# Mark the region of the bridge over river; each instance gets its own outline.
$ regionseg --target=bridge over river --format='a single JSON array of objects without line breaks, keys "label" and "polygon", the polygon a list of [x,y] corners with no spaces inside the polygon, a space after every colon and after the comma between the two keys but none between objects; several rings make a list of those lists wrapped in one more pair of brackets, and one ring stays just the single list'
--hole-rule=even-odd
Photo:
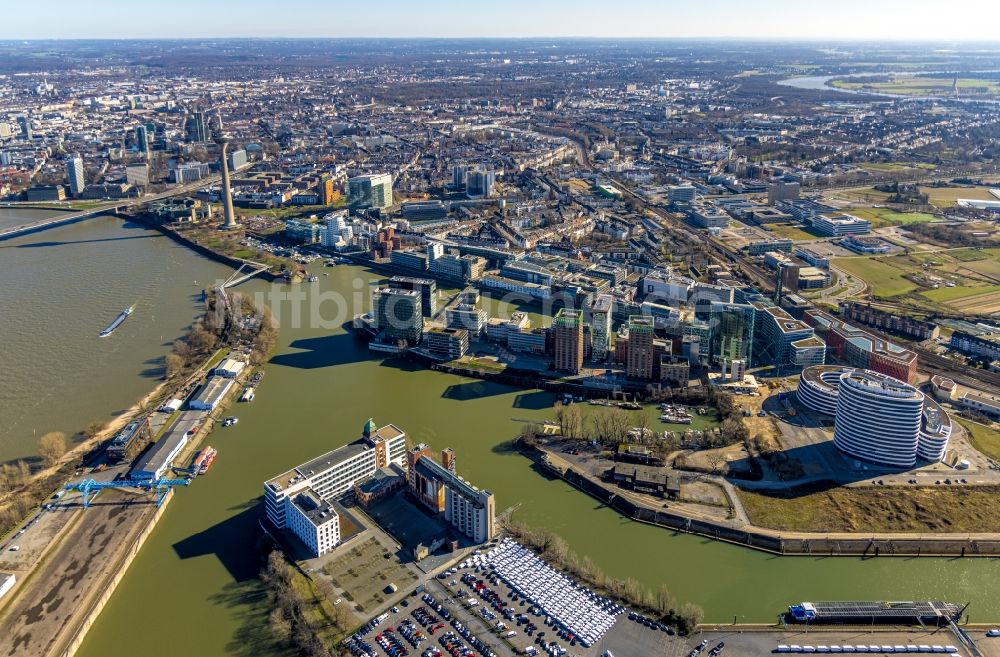
[{"label": "bridge over river", "polygon": [[[211,176],[192,183],[174,187],[161,193],[135,198],[110,200],[106,203],[81,211],[64,213],[16,226],[0,229],[0,241],[26,234],[41,231],[55,226],[68,224],[105,214],[116,212],[126,208],[132,208],[174,197],[184,195],[219,182],[219,176]],[[20,207],[30,208],[33,206],[12,203],[5,207],[16,208]]]}]

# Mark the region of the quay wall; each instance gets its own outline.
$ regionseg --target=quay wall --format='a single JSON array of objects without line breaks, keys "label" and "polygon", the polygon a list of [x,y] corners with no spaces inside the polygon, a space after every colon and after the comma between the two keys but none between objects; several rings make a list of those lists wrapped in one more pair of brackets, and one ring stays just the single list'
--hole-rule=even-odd
[{"label": "quay wall", "polygon": [[119,584],[126,574],[130,566],[148,537],[150,535],[175,495],[172,490],[166,494],[162,504],[149,519],[129,547],[101,589],[101,593],[79,623],[62,652],[58,653],[61,657],[73,657],[83,642],[90,628],[97,619]]},{"label": "quay wall", "polygon": [[739,545],[775,554],[791,556],[844,556],[881,557],[892,556],[913,557],[917,556],[980,557],[1000,557],[1000,534],[935,534],[867,533],[861,534],[784,532],[751,526],[735,526],[730,522],[714,522],[701,518],[693,518],[671,510],[640,505],[622,496],[615,487],[595,479],[569,466],[562,468],[548,463],[545,451],[536,447],[527,447],[519,440],[520,448],[546,471],[562,479],[627,517],[636,521]]}]

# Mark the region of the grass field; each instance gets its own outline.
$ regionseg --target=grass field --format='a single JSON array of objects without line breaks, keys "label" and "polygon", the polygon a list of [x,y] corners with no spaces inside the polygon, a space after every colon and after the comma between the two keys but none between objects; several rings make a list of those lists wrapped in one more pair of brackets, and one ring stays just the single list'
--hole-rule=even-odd
[{"label": "grass field", "polygon": [[832,264],[836,267],[854,275],[866,281],[872,287],[874,296],[888,297],[904,294],[917,289],[918,285],[902,277],[909,272],[889,263],[888,259],[881,258],[877,259],[869,257],[850,257],[833,259]]},{"label": "grass field", "polygon": [[950,301],[947,305],[956,310],[971,315],[985,315],[1000,312],[1000,291],[994,291],[961,298]]},{"label": "grass field", "polygon": [[996,253],[997,249],[992,249],[993,253],[979,260],[965,261],[955,265],[956,269],[960,269],[973,272],[979,275],[996,279],[1000,279],[1000,253]]},{"label": "grass field", "polygon": [[953,487],[904,488],[900,487],[813,489],[794,491],[791,495],[765,494],[740,490],[739,495],[752,522],[758,526],[789,531],[818,532],[912,532],[936,531],[953,532],[1000,532],[1000,487]]},{"label": "grass field", "polygon": [[869,220],[874,228],[878,228],[889,225],[904,225],[930,222],[938,219],[934,215],[921,212],[899,212],[889,208],[846,208],[844,212]]},{"label": "grass field", "polygon": [[1000,257],[1000,249],[984,249],[967,248],[947,251],[950,257],[963,262],[971,262],[983,260],[987,258],[995,258]]},{"label": "grass field", "polygon": [[920,191],[927,194],[929,198],[929,202],[939,208],[946,208],[953,207],[958,199],[990,200],[995,201],[999,199],[989,193],[989,188],[985,187],[921,187]]},{"label": "grass field", "polygon": [[[830,85],[842,89],[909,96],[920,96],[931,95],[948,96],[952,94],[954,78],[946,77],[928,77],[913,75],[899,75],[885,81],[876,81],[860,79],[848,79],[832,80]],[[987,97],[1000,94],[1000,84],[994,80],[975,78],[959,78],[957,82],[959,96],[968,96]]]},{"label": "grass field", "polygon": [[769,224],[763,229],[779,238],[787,238],[796,241],[814,240],[820,237],[819,235],[812,233],[807,230],[794,225],[782,224]]},{"label": "grass field", "polygon": [[978,295],[990,294],[995,292],[1000,291],[1000,286],[963,286],[959,285],[954,287],[943,287],[936,289],[926,291],[920,294],[925,297],[935,302],[946,303]]},{"label": "grass field", "polygon": [[934,164],[919,162],[912,162],[908,163],[902,162],[894,162],[892,163],[863,163],[859,165],[861,169],[880,172],[894,172],[918,169],[925,170],[934,170],[938,167]]},{"label": "grass field", "polygon": [[985,455],[996,460],[1000,461],[1000,432],[984,425],[966,420],[959,420],[959,423],[964,427],[972,445],[979,451]]},{"label": "grass field", "polygon": [[870,187],[858,189],[849,189],[832,192],[827,195],[830,200],[836,200],[845,201],[853,203],[884,203],[892,194],[876,190]]}]

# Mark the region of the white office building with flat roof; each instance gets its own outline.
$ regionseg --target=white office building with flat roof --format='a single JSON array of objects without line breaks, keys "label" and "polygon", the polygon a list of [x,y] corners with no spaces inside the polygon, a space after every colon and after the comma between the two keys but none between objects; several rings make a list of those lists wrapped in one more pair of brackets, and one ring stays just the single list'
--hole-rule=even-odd
[{"label": "white office building with flat roof", "polygon": [[331,501],[352,489],[354,483],[374,474],[379,469],[394,464],[402,467],[406,462],[406,433],[392,424],[376,429],[373,421],[369,420],[364,429],[362,437],[352,443],[326,453],[265,482],[264,493],[266,517],[277,529],[289,528],[289,506],[297,494],[311,489],[322,501]]},{"label": "white office building with flat roof", "polygon": [[330,551],[339,544],[341,539],[339,515],[331,504],[323,500],[310,488],[288,499],[287,508],[287,526],[309,549],[314,557],[318,557]]}]

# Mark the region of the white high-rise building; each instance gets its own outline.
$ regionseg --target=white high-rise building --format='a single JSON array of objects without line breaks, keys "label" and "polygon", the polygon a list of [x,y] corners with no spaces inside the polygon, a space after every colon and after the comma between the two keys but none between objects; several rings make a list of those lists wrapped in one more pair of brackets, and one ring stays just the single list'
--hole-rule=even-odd
[{"label": "white high-rise building", "polygon": [[74,196],[79,196],[84,190],[86,186],[85,181],[84,164],[82,159],[78,154],[67,161],[67,173],[69,181],[69,185],[71,192]]},{"label": "white high-rise building", "polygon": [[130,165],[126,167],[126,179],[128,183],[137,187],[144,188],[148,187],[149,183],[149,166],[146,164],[139,164],[137,165]]}]

